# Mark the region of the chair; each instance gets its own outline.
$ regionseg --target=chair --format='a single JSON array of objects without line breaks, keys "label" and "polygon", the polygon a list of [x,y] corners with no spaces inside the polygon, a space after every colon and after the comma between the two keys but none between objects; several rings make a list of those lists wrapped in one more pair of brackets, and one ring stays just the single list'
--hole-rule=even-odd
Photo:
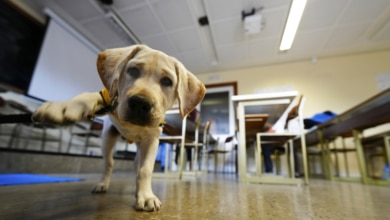
[{"label": "chair", "polygon": [[[348,163],[348,158],[347,154],[351,152],[355,152],[358,150],[355,148],[347,147],[346,142],[345,144],[345,139],[353,137],[352,133],[348,131],[348,133],[341,135],[338,137],[330,138],[330,140],[328,140],[328,145],[333,144],[333,148],[326,147],[329,149],[329,153],[333,154],[335,163],[334,164],[335,169],[335,173],[333,173],[333,167],[327,168],[330,172],[330,174],[332,179],[334,175],[342,180],[343,179],[351,178],[350,175]],[[346,177],[344,178],[341,177],[341,168],[338,154],[343,154],[344,166],[346,173]],[[333,165],[331,161],[330,155],[327,155],[329,163],[328,161],[327,165]],[[341,147],[342,148],[338,147],[336,143],[338,139],[341,139]]]},{"label": "chair", "polygon": [[367,163],[372,168],[370,173],[370,169],[368,169],[370,176],[374,178],[378,178],[380,176],[376,176],[375,173],[376,170],[380,170],[382,171],[383,167],[377,168],[376,169],[375,164],[373,158],[383,158],[384,162],[384,165],[389,165],[390,163],[390,132],[385,132],[383,133],[378,134],[368,137],[362,138],[361,141],[364,150]]},{"label": "chair", "polygon": [[304,96],[300,95],[296,97],[296,103],[294,107],[289,111],[286,118],[285,129],[289,128],[289,124],[292,119],[297,119],[299,125],[298,128],[299,132],[273,133],[265,133],[261,132],[257,133],[256,138],[256,150],[255,155],[257,171],[257,175],[261,177],[262,173],[261,152],[263,147],[287,146],[289,154],[287,158],[288,170],[289,175],[289,179],[284,181],[283,179],[275,179],[275,182],[282,183],[298,183],[294,180],[295,178],[295,162],[297,162],[294,157],[294,151],[293,140],[299,136],[301,141],[301,146],[303,158],[303,163],[305,179],[305,183],[308,183],[307,172],[306,146],[304,137],[302,111],[305,101]]},{"label": "chair", "polygon": [[[186,139],[184,146],[185,152],[186,150],[187,157],[182,158],[182,159],[187,158],[187,162],[189,163],[189,170],[193,171],[193,163],[197,164],[199,169],[201,168],[200,164],[198,160],[199,147],[203,145],[202,144],[199,138],[199,134],[201,129],[201,121],[200,117],[197,117],[195,121],[195,130],[194,135],[190,134],[186,134]],[[180,149],[182,143],[179,143],[176,153],[181,153],[181,150],[177,150]],[[181,165],[184,169],[185,165],[183,160]],[[192,152],[194,152],[194,158],[192,158]],[[189,119],[191,123],[193,119]]]},{"label": "chair", "polygon": [[[178,175],[171,173],[169,167],[173,168],[172,167],[170,159],[170,152],[168,152],[169,147],[166,148],[165,159],[168,163],[166,164],[164,172],[162,176],[165,177],[177,177],[181,179],[183,174],[185,161],[184,154],[185,151],[189,152],[194,148],[198,149],[201,145],[199,140],[200,120],[197,110],[195,110],[188,115],[181,119],[179,109],[172,109],[166,112],[165,122],[163,128],[163,134],[159,137],[160,142],[168,143],[174,145],[176,150],[177,165],[179,166],[179,170]],[[192,168],[192,160],[190,160],[190,168]],[[196,156],[197,157],[198,150],[195,150]],[[154,174],[157,178],[161,175]]]},{"label": "chair", "polygon": [[[88,154],[88,148],[91,147],[100,148],[101,146],[101,142],[99,139],[99,144],[95,143],[97,142],[92,141],[93,138],[100,138],[103,126],[102,122],[96,119],[90,123],[89,127],[84,125],[80,123],[77,123],[70,127],[70,133],[71,135],[68,143],[67,152],[70,153],[71,148],[74,146],[82,147],[83,149],[83,154]],[[79,138],[78,139],[78,143],[74,143],[75,137]]]},{"label": "chair", "polygon": [[[195,169],[196,174],[198,173],[197,172],[202,170],[202,163],[207,160],[206,159],[208,155],[209,154],[208,149],[210,149],[210,145],[215,145],[219,142],[213,138],[210,132],[211,122],[211,120],[207,120],[204,125],[201,125],[200,120],[201,122],[200,117],[196,120],[196,125],[195,136],[194,140],[190,142],[186,141],[184,146],[186,150],[193,150],[194,154],[193,160],[190,161],[190,170],[192,170],[192,161],[195,161],[193,162],[199,166]],[[199,153],[201,153],[201,157],[199,159]],[[200,136],[202,136],[201,140]],[[208,169],[208,164],[207,167]]]},{"label": "chair", "polygon": [[[233,147],[230,149],[226,148],[228,144],[232,144],[234,137],[235,136],[228,136],[225,140],[223,144],[223,148],[222,149],[214,148],[209,150],[208,153],[208,154],[213,156],[214,160],[214,172],[216,173],[218,170],[218,157],[219,155],[223,155],[223,172],[225,172],[226,165],[225,167],[226,158],[225,155],[231,153],[232,153],[232,157],[231,158],[235,165],[236,161],[236,160],[233,154],[235,150],[235,146],[231,146]],[[236,164],[234,167],[234,171],[236,172]]]}]

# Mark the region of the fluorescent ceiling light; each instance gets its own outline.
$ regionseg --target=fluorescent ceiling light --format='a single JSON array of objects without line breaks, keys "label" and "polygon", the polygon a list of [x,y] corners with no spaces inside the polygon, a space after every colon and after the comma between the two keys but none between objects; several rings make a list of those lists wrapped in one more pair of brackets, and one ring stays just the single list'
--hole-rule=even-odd
[{"label": "fluorescent ceiling light", "polygon": [[288,17],[284,31],[282,39],[279,50],[283,51],[284,50],[289,50],[291,47],[298,27],[305,7],[307,0],[293,0],[290,9]]}]

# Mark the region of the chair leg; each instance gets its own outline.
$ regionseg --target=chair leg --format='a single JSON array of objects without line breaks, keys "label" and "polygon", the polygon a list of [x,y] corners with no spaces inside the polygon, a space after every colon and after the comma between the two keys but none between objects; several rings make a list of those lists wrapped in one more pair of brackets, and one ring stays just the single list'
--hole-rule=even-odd
[{"label": "chair leg", "polygon": [[235,166],[234,154],[234,150],[233,148],[231,152],[230,150],[230,159],[231,161],[230,172],[233,173],[235,172],[234,166]]},{"label": "chair leg", "polygon": [[42,128],[42,134],[41,147],[41,151],[44,151],[45,150],[46,136],[47,135],[46,132],[46,128]]},{"label": "chair leg", "polygon": [[[289,146],[287,144],[287,156],[286,154],[287,160],[287,166],[288,176],[291,177],[292,177],[291,159],[290,154],[291,154]],[[277,163],[278,152],[277,153],[275,156],[276,171],[276,175],[280,175],[281,173],[281,169]]]},{"label": "chair leg", "polygon": [[194,155],[194,161],[193,159],[195,170],[199,170],[198,154],[198,148],[197,144],[194,148],[194,152],[195,150]]},{"label": "chair leg", "polygon": [[279,152],[276,152],[275,155],[275,171],[277,175],[280,175],[281,173],[281,161]]},{"label": "chair leg", "polygon": [[[165,143],[165,160],[164,173],[168,173],[171,168],[171,160],[172,156],[171,154],[172,150],[171,152],[172,147],[171,144]],[[127,150],[127,144],[126,146],[126,152]]]},{"label": "chair leg", "polygon": [[67,153],[70,153],[70,149],[72,144],[72,142],[74,135],[71,135],[70,139],[69,140],[67,149]]},{"label": "chair leg", "polygon": [[16,124],[12,130],[11,137],[8,143],[8,147],[11,148],[12,148],[12,146],[16,137],[18,136],[18,132],[20,125]]},{"label": "chair leg", "polygon": [[326,148],[326,156],[328,171],[328,178],[332,180],[334,176],[334,167],[332,165],[332,160],[330,148],[330,144],[329,141],[327,141],[325,146]]},{"label": "chair leg", "polygon": [[290,156],[289,154],[290,160],[290,176],[291,178],[295,178],[295,166],[294,149],[293,140],[290,140],[288,143],[288,145],[290,149]]},{"label": "chair leg", "polygon": [[361,137],[362,135],[361,131],[355,130],[351,131],[353,132],[354,140],[357,152],[357,156],[359,168],[361,175],[361,181],[364,183],[368,183],[368,179],[367,174],[366,164],[364,156],[363,147],[361,141]]},{"label": "chair leg", "polygon": [[337,140],[334,140],[333,143],[333,149],[335,149],[334,153],[335,161],[335,175],[338,177],[340,177],[340,169],[338,157],[337,147],[335,141]]},{"label": "chair leg", "polygon": [[342,145],[344,152],[344,164],[346,172],[346,176],[349,177],[350,177],[348,162],[347,151],[345,151],[346,147],[345,140],[342,136]]},{"label": "chair leg", "polygon": [[385,154],[386,156],[385,161],[388,163],[386,164],[390,164],[390,136],[385,136],[384,138]]},{"label": "chair leg", "polygon": [[238,147],[237,146],[233,146],[235,147],[235,155],[234,153],[235,157],[234,155],[235,161],[235,173],[238,174]]},{"label": "chair leg", "polygon": [[321,143],[322,147],[321,146],[322,151],[323,163],[323,169],[325,176],[325,178],[331,180],[333,176],[332,168],[332,164],[330,155],[329,146],[329,142],[326,140]]},{"label": "chair leg", "polygon": [[315,163],[313,161],[313,157],[309,157],[309,154],[308,156],[308,161],[310,165],[308,167],[308,175],[312,175],[313,173],[313,169],[315,172],[315,166],[314,168]]},{"label": "chair leg", "polygon": [[[29,131],[27,137],[26,139],[25,137],[25,142],[24,149],[27,149],[28,147],[29,142],[31,138],[32,129],[32,125],[29,126]],[[21,129],[20,131],[22,134],[23,130],[23,129]]]},{"label": "chair leg", "polygon": [[223,157],[222,158],[223,165],[222,170],[223,173],[226,173],[226,168],[225,170],[226,166],[226,159],[225,154],[222,154]]},{"label": "chair leg", "polygon": [[216,174],[218,170],[218,166],[217,168],[218,164],[218,156],[216,152],[214,152],[214,171]]},{"label": "chair leg", "polygon": [[89,144],[89,140],[90,136],[88,135],[87,135],[85,140],[84,151],[84,155],[87,155],[88,152],[87,151]]},{"label": "chair leg", "polygon": [[63,135],[62,128],[59,128],[59,141],[58,152],[61,152],[62,148],[61,150],[62,146],[62,139]]}]

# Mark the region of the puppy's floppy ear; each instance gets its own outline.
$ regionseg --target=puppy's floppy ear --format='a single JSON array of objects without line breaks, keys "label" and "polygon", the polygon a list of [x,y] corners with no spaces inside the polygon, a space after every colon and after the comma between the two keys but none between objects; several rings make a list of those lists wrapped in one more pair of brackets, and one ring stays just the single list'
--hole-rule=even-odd
[{"label": "puppy's floppy ear", "polygon": [[179,103],[179,108],[182,119],[188,114],[201,102],[205,95],[206,89],[203,83],[184,67],[181,63],[177,61],[175,65],[176,72],[178,80],[177,90],[176,90]]},{"label": "puppy's floppy ear", "polygon": [[102,82],[104,86],[108,89],[110,98],[112,98],[116,95],[118,87],[117,83],[121,72],[125,66],[128,61],[132,58],[142,49],[143,45],[135,45],[130,47],[120,48],[108,49],[100,53],[99,53],[97,61],[97,69]]}]

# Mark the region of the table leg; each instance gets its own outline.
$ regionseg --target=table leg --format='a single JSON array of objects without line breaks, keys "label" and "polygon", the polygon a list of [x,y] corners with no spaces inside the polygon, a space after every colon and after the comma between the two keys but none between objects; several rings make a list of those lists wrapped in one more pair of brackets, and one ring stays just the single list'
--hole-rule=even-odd
[{"label": "table leg", "polygon": [[353,130],[353,132],[354,140],[357,152],[358,162],[359,168],[361,175],[361,181],[364,183],[368,183],[367,169],[366,166],[364,155],[363,147],[361,141],[361,132],[357,130]]}]

